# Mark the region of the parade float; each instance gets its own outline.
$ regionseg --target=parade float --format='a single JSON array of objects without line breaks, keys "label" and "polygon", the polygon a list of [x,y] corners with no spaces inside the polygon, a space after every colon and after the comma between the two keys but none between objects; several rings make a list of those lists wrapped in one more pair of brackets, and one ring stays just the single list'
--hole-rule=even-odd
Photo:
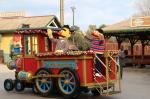
[{"label": "parade float", "polygon": [[[89,51],[69,50],[64,52],[60,51],[55,51],[56,45],[56,43],[51,39],[55,38],[56,40],[57,36],[56,34],[61,30],[57,29],[50,29],[46,28],[46,29],[42,28],[34,29],[29,28],[25,29],[20,29],[16,31],[17,33],[21,35],[21,53],[16,55],[14,59],[9,61],[8,66],[9,70],[15,70],[15,79],[6,79],[4,83],[4,87],[6,91],[11,91],[14,89],[18,92],[22,91],[26,88],[32,88],[35,93],[36,90],[36,93],[42,96],[49,96],[49,94],[52,94],[54,90],[58,90],[57,92],[61,93],[64,97],[77,97],[82,91],[87,93],[90,89],[94,95],[110,95],[114,94],[119,93],[121,92],[120,73],[120,68],[116,61],[118,56],[118,51],[114,50],[105,50],[104,54],[101,57],[97,57],[93,51]],[[101,71],[98,71],[95,67],[95,59],[98,59],[101,63]],[[96,77],[94,73],[98,72],[103,76],[99,77]],[[47,32],[52,32],[52,36],[50,39],[49,33]]]}]

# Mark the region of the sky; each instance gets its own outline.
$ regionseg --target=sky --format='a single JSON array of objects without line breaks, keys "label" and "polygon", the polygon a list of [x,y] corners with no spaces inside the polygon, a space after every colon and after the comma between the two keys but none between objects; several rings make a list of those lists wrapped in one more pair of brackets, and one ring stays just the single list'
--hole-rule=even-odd
[{"label": "sky", "polygon": [[[79,26],[82,30],[86,30],[87,29],[89,25],[97,25],[98,28],[101,24],[104,24],[109,25],[126,19],[131,17],[132,15],[136,13],[136,9],[134,5],[135,1],[138,1],[136,0],[64,0],[65,4],[65,24],[73,25],[72,24],[72,12],[71,8],[72,6],[76,7],[75,12],[75,25]],[[58,18],[59,20],[59,1],[61,0],[0,0],[0,12],[6,12],[25,11],[28,17],[29,16],[33,16],[52,15],[56,15]]]}]

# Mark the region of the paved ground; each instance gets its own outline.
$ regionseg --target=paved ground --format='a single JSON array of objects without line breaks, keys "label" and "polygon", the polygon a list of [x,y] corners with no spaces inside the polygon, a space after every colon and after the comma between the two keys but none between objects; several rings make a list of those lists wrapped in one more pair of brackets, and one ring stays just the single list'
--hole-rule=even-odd
[{"label": "paved ground", "polygon": [[[148,68],[143,69],[133,68],[126,68],[124,69],[124,73],[122,83],[122,93],[120,94],[115,95],[107,97],[101,97],[103,96],[95,97],[91,96],[91,94],[81,95],[80,99],[85,99],[83,98],[90,99],[150,99],[150,68],[146,67]],[[48,99],[34,95],[30,89],[26,89],[24,92],[18,93],[14,91],[9,93],[5,91],[3,87],[3,83],[6,78],[14,78],[14,72],[7,69],[5,65],[0,65],[0,99]],[[48,98],[55,99],[60,99],[60,96],[53,96],[51,97]]]}]

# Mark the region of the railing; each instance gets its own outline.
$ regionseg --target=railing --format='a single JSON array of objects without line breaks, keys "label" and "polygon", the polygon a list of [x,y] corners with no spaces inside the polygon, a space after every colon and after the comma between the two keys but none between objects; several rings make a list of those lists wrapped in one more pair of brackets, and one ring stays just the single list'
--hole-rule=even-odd
[{"label": "railing", "polygon": [[[102,77],[106,80],[105,93],[104,92],[104,85],[103,87],[101,83],[100,85],[100,83],[96,78],[95,76],[94,79],[96,83],[97,83],[99,87],[96,87],[96,90],[102,95],[108,95],[116,93],[120,93],[121,92],[121,88],[120,73],[120,66],[116,61],[117,56],[118,58],[118,51],[105,51],[104,53],[105,63],[96,55],[98,54],[95,54],[95,58],[99,60],[100,62],[105,68],[106,75],[103,75],[99,70],[95,69],[96,71],[97,72],[102,75]],[[111,84],[110,77],[109,78],[110,73],[109,71],[116,76],[115,79],[116,77],[115,83],[113,87],[113,91],[110,92],[109,89],[110,86],[113,86],[109,84]],[[117,72],[113,70],[109,67],[109,62],[110,60],[114,62],[116,64],[116,68],[118,68]],[[94,74],[93,74],[94,76],[96,75]]]}]

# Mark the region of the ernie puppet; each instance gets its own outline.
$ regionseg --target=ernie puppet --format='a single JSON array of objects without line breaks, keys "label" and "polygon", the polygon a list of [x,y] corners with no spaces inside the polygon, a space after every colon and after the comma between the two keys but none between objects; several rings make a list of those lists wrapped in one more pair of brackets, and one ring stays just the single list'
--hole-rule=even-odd
[{"label": "ernie puppet", "polygon": [[[99,58],[102,57],[103,53],[104,55],[105,47],[105,41],[103,33],[102,35],[103,31],[102,29],[97,29],[93,31],[92,31],[90,35],[90,38],[84,34],[85,39],[86,39],[91,43],[91,47],[90,50],[94,51],[95,55]],[[101,65],[102,65],[100,61],[96,58],[95,60],[96,68],[96,74],[94,74],[98,77],[99,77],[103,76],[101,74]]]}]

